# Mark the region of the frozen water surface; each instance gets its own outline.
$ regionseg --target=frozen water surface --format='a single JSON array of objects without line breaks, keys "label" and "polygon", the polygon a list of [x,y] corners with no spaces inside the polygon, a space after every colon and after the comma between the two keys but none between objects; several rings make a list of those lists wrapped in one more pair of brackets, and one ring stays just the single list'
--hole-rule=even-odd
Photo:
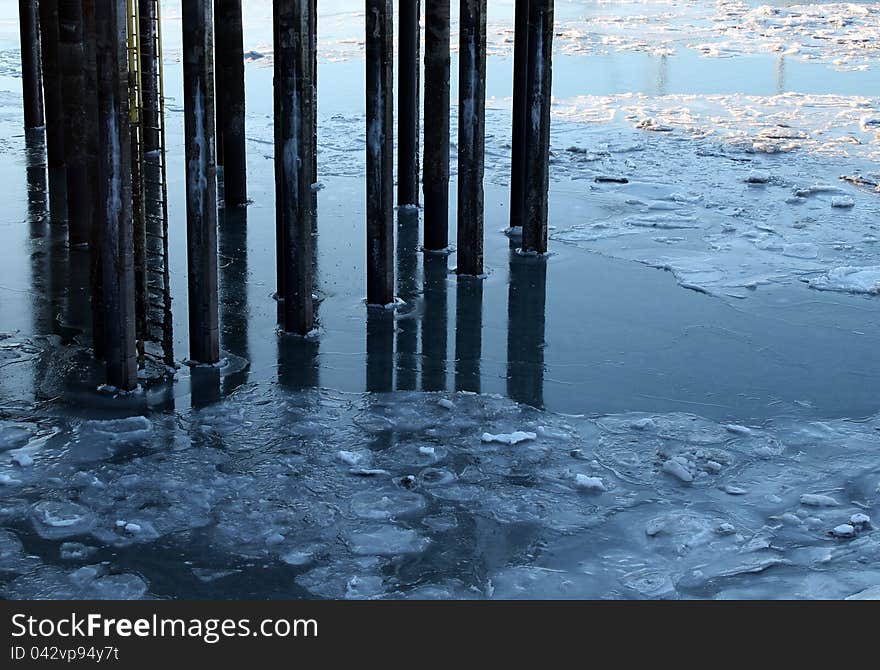
[{"label": "frozen water surface", "polygon": [[[363,308],[364,252],[362,7],[340,1],[320,2],[320,137],[317,254],[318,334],[306,340],[276,336],[270,2],[245,0],[250,207],[221,212],[219,234],[222,345],[228,365],[216,370],[181,367],[173,383],[145,383],[144,393],[124,398],[96,391],[102,375],[88,354],[88,253],[67,247],[65,221],[58,175],[45,173],[41,138],[22,135],[16,7],[0,1],[0,173],[6,197],[0,223],[4,267],[0,288],[0,595],[10,598],[877,598],[880,581],[880,406],[877,389],[880,270],[880,88],[877,77],[880,12],[874,2],[591,0],[557,2],[550,202],[552,256],[544,260],[520,256],[507,236],[513,0],[490,0],[486,167],[486,280],[455,279],[455,259],[419,254],[419,212],[397,213],[397,312],[366,315]],[[179,7],[165,1],[172,277],[178,360],[186,356],[186,280]]]}]

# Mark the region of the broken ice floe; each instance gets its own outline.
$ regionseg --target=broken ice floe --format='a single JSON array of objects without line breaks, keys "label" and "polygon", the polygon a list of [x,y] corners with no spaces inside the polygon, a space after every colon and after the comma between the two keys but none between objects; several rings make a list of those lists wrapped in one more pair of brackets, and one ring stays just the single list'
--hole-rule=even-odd
[{"label": "broken ice floe", "polygon": [[[290,572],[289,583],[315,597],[398,598],[430,593],[452,597],[730,597],[756,589],[782,596],[802,593],[804,575],[820,569],[828,578],[809,587],[842,598],[872,586],[880,571],[864,570],[863,561],[880,557],[880,537],[870,521],[880,504],[874,455],[880,443],[880,420],[801,423],[785,419],[745,431],[739,423],[719,423],[688,414],[620,414],[593,419],[555,416],[493,395],[451,394],[456,410],[451,416],[435,394],[405,393],[353,398],[329,391],[295,393],[257,384],[230,397],[211,410],[186,410],[170,421],[154,414],[148,431],[144,422],[82,424],[48,417],[59,433],[42,447],[38,478],[5,491],[0,519],[11,528],[37,534],[46,549],[31,557],[9,529],[0,534],[0,563],[16,566],[0,589],[6,597],[141,597],[170,595],[166,579],[151,585],[149,560],[134,575],[131,561],[157,542],[174,545],[192,565],[191,579],[225,588],[265,568]],[[482,433],[506,437],[492,449],[482,442]],[[351,477],[351,469],[385,472],[382,476]],[[531,434],[523,443],[508,449],[516,432]],[[97,449],[112,433],[113,449]],[[125,566],[118,563],[117,552],[128,552]],[[100,555],[107,562],[89,566]]]}]

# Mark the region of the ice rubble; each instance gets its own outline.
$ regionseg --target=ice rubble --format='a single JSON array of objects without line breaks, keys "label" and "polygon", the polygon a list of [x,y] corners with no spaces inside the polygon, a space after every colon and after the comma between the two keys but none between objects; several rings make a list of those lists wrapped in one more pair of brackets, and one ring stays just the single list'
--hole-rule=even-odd
[{"label": "ice rubble", "polygon": [[[747,430],[685,414],[604,416],[593,420],[551,415],[496,396],[454,394],[455,413],[439,405],[437,394],[407,393],[353,396],[327,391],[289,392],[268,383],[247,387],[211,408],[104,422],[46,417],[38,430],[58,429],[41,448],[26,487],[0,489],[0,592],[7,597],[140,597],[174,595],[164,578],[153,587],[152,563],[97,559],[96,551],[175,542],[195,579],[221,590],[267,565],[288,576],[271,589],[303,589],[312,596],[342,598],[461,597],[848,597],[880,584],[880,534],[869,521],[880,511],[879,416],[864,422],[799,423],[785,418]],[[481,441],[482,434],[512,435],[515,428],[535,436],[516,445]],[[381,475],[357,477],[341,453],[357,454]],[[42,538],[30,553],[21,546],[32,533]],[[0,471],[17,468],[7,454]]]}]

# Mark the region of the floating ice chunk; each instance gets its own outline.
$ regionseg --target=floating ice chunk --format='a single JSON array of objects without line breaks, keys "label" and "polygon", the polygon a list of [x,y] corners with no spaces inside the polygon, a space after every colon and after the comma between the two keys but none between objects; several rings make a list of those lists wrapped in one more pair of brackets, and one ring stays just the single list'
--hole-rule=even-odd
[{"label": "floating ice chunk", "polygon": [[389,525],[382,525],[349,534],[348,542],[352,552],[358,555],[391,556],[406,554],[420,553],[426,549],[430,541],[413,530]]},{"label": "floating ice chunk", "polygon": [[360,468],[356,467],[350,469],[349,473],[353,475],[365,477],[385,476],[389,476],[392,474],[388,471],[383,469],[369,468]]},{"label": "floating ice chunk", "polygon": [[608,490],[601,478],[588,476],[580,473],[575,476],[575,484],[580,490],[592,492],[604,492]]},{"label": "floating ice chunk", "polygon": [[667,473],[674,476],[683,482],[693,482],[693,475],[678,458],[673,458],[663,463],[662,470]]},{"label": "floating ice chunk", "polygon": [[353,513],[362,518],[369,519],[382,520],[413,513],[422,510],[426,504],[424,497],[418,494],[408,491],[395,488],[378,491],[366,491],[352,496],[351,507]]},{"label": "floating ice chunk", "polygon": [[832,533],[835,537],[842,538],[851,538],[855,536],[856,532],[854,527],[850,524],[840,524],[833,529]]},{"label": "floating ice chunk", "polygon": [[437,404],[441,407],[446,409],[451,410],[455,408],[455,404],[450,400],[446,398],[443,398],[439,400]]},{"label": "floating ice chunk", "polygon": [[361,577],[355,575],[347,582],[344,597],[347,599],[370,599],[382,595],[385,591],[383,578],[379,575],[372,575]]},{"label": "floating ice chunk", "polygon": [[27,467],[32,466],[34,462],[33,458],[29,455],[25,453],[17,453],[12,455],[12,461],[21,467]]},{"label": "floating ice chunk", "polygon": [[419,454],[433,458],[435,455],[435,448],[427,446],[420,446],[419,449]]},{"label": "floating ice chunk", "polygon": [[124,527],[125,531],[129,533],[134,534],[141,533],[142,529],[141,525],[134,523],[126,523]]},{"label": "floating ice chunk", "polygon": [[731,524],[726,522],[718,525],[717,531],[719,534],[726,535],[733,534],[735,531],[735,527]]},{"label": "floating ice chunk", "polygon": [[752,430],[749,428],[741,425],[733,424],[727,424],[725,427],[728,432],[738,435],[747,436],[752,434]]},{"label": "floating ice chunk", "polygon": [[852,208],[855,206],[855,202],[853,198],[849,196],[839,196],[831,198],[831,207],[836,208]]},{"label": "floating ice chunk", "polygon": [[630,425],[631,428],[635,430],[639,430],[643,431],[648,430],[654,430],[657,428],[656,423],[652,418],[648,417],[635,420]]},{"label": "floating ice chunk", "polygon": [[514,445],[526,441],[536,440],[537,434],[533,432],[521,431],[517,431],[507,434],[492,434],[485,431],[481,437],[481,441],[485,443],[498,443],[510,445]]},{"label": "floating ice chunk", "polygon": [[353,452],[344,450],[340,450],[337,454],[338,459],[350,466],[355,466],[360,464],[363,460],[363,455]]},{"label": "floating ice chunk", "polygon": [[861,294],[880,294],[880,266],[855,267],[847,266],[833,269],[821,276],[810,280],[809,285],[812,289]]},{"label": "floating ice chunk", "polygon": [[766,173],[758,171],[750,172],[745,181],[750,184],[767,184],[770,180],[770,176]]},{"label": "floating ice chunk", "polygon": [[90,531],[95,521],[92,511],[77,503],[66,501],[47,500],[36,503],[31,509],[31,519],[36,532],[42,537],[49,539],[54,539],[81,534]]},{"label": "floating ice chunk", "polygon": [[60,547],[60,557],[64,560],[80,560],[87,559],[97,551],[97,548],[77,542],[63,542]]},{"label": "floating ice chunk", "polygon": [[272,546],[277,545],[283,543],[286,539],[284,535],[277,532],[275,532],[268,535],[265,541],[268,546]]},{"label": "floating ice chunk", "polygon": [[672,127],[663,124],[653,118],[646,118],[636,123],[635,128],[655,132],[672,132]]},{"label": "floating ice chunk", "polygon": [[821,494],[802,494],[800,497],[800,503],[804,505],[818,507],[827,507],[840,505],[833,497]]},{"label": "floating ice chunk", "polygon": [[723,491],[730,495],[738,496],[747,494],[748,490],[744,488],[733,485],[726,485],[722,487]]},{"label": "floating ice chunk", "polygon": [[4,485],[8,486],[19,485],[22,483],[21,480],[14,478],[8,474],[4,473],[0,473],[0,485]]},{"label": "floating ice chunk", "polygon": [[851,595],[845,598],[845,600],[880,600],[880,585],[873,586]]},{"label": "floating ice chunk", "polygon": [[853,525],[856,529],[860,529],[869,528],[871,525],[871,520],[869,516],[863,513],[854,513],[850,518],[850,524]]},{"label": "floating ice chunk", "polygon": [[314,555],[311,551],[293,550],[281,556],[281,560],[285,563],[292,566],[300,566],[308,564],[313,560]]}]

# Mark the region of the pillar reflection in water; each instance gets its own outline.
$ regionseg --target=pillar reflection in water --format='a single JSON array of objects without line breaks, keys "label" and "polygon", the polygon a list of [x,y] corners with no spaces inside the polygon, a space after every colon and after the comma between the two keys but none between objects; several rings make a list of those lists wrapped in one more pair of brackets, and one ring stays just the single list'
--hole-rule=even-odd
[{"label": "pillar reflection in water", "polygon": [[393,388],[394,366],[394,345],[395,315],[393,310],[376,307],[367,309],[366,343],[367,347],[366,362],[366,392],[390,392]]},{"label": "pillar reflection in water", "polygon": [[483,279],[460,275],[457,279],[456,295],[455,348],[455,390],[460,391],[470,391],[479,393],[481,388],[482,324],[483,289]]},{"label": "pillar reflection in water", "polygon": [[512,250],[510,254],[508,310],[507,394],[514,400],[539,408],[543,406],[546,283],[547,261],[545,256],[522,256]]},{"label": "pillar reflection in water", "polygon": [[397,242],[397,287],[398,297],[405,303],[398,309],[397,316],[396,336],[397,350],[396,357],[397,379],[396,385],[398,390],[413,390],[417,389],[418,365],[418,346],[419,324],[417,305],[419,294],[418,260],[419,256],[419,213],[417,209],[404,207],[398,210]]},{"label": "pillar reflection in water", "polygon": [[[249,315],[248,294],[247,207],[226,207],[219,210],[218,225],[220,300],[221,350],[250,361],[248,334]],[[241,371],[223,377],[223,390],[226,396],[248,380],[249,366],[245,365]]]},{"label": "pillar reflection in water", "polygon": [[421,387],[423,391],[443,391],[447,389],[446,377],[448,312],[447,305],[448,257],[442,253],[425,253],[424,258],[424,312],[421,336],[422,366],[422,382]]},{"label": "pillar reflection in water", "polygon": [[196,365],[191,368],[191,406],[194,408],[206,407],[220,401],[221,397],[221,387],[220,370],[217,366]]}]

